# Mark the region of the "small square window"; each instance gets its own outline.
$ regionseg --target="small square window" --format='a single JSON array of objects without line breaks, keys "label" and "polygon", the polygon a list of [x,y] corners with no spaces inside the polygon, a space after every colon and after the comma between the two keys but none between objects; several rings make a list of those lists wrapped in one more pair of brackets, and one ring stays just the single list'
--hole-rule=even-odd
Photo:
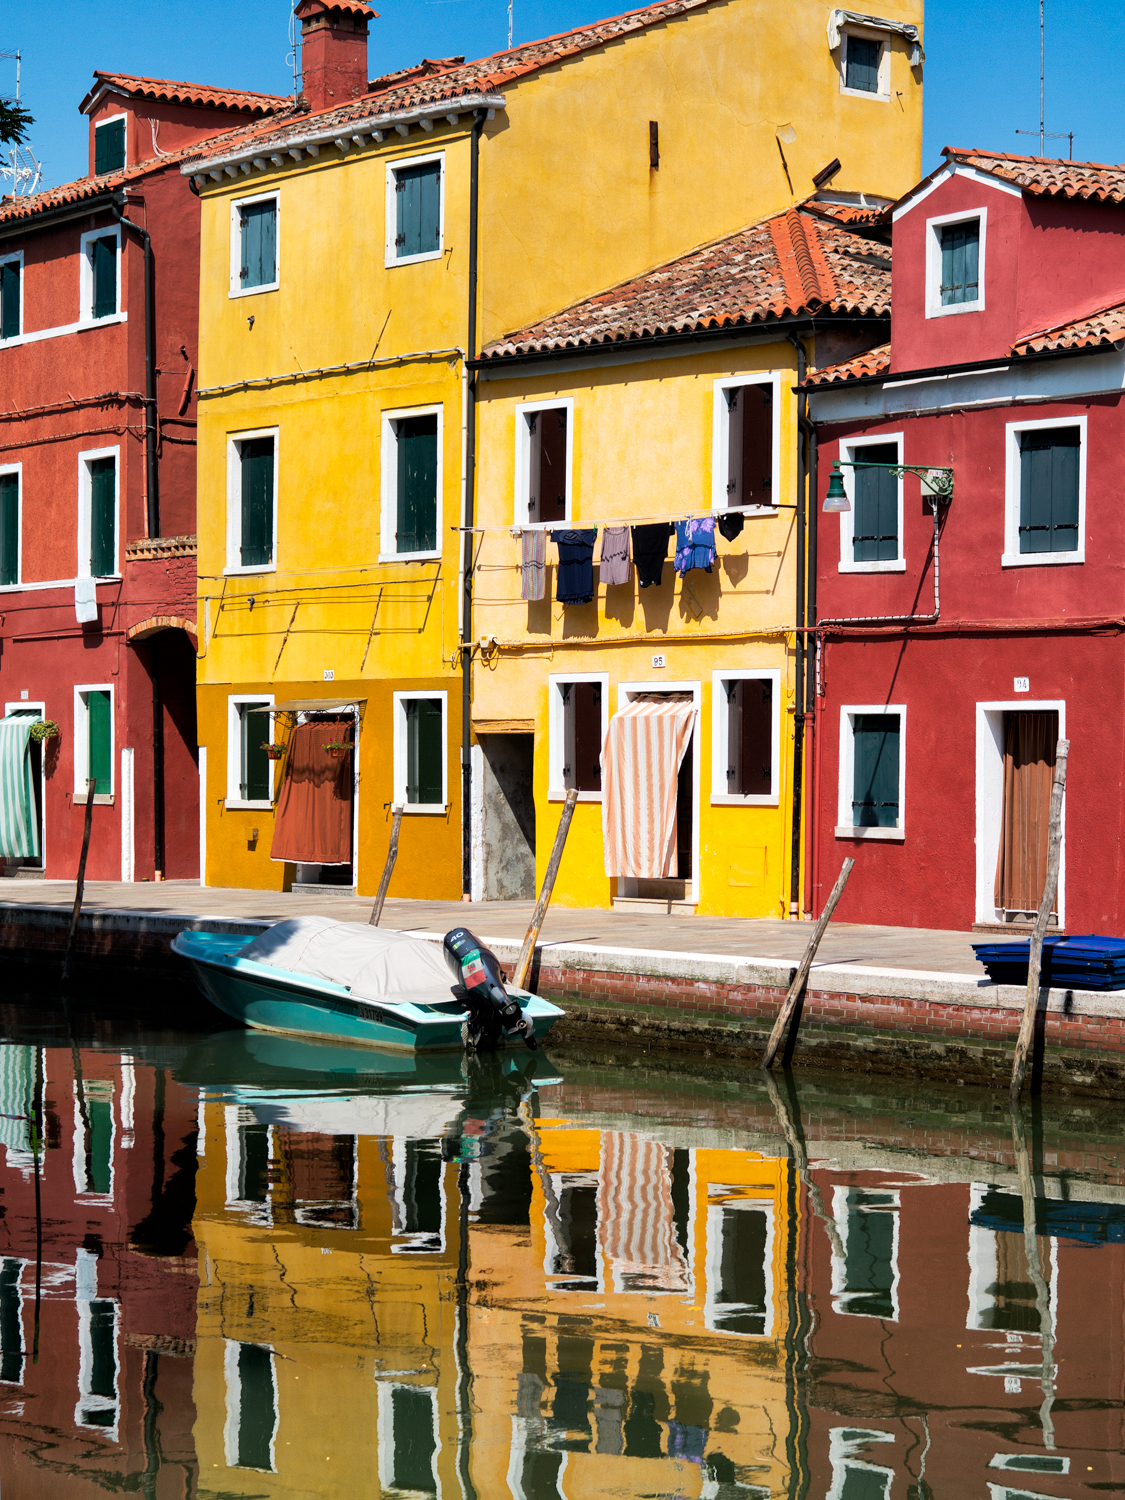
[{"label": "small square window", "polygon": [[277,453],[278,435],[276,431],[265,433],[249,433],[230,440],[228,479],[228,571],[268,570],[275,567],[277,514]]},{"label": "small square window", "polygon": [[124,116],[103,123],[95,127],[95,175],[121,170],[126,164],[126,121]]},{"label": "small square window", "polygon": [[979,264],[980,230],[979,221],[973,220],[964,223],[945,225],[940,228],[941,256],[941,302],[943,306],[979,302]]},{"label": "small square window", "polygon": [[387,232],[386,265],[436,258],[441,254],[443,242],[443,203],[444,157],[440,155],[388,164],[387,187]]},{"label": "small square window", "polygon": [[440,501],[442,412],[438,409],[424,409],[417,412],[385,413],[383,427],[383,509],[381,525],[381,555],[388,557],[430,557],[440,552],[441,505]]},{"label": "small square window", "polygon": [[275,289],[279,283],[278,228],[278,196],[274,194],[266,197],[237,201],[232,204],[231,243],[231,296]]},{"label": "small square window", "polygon": [[713,508],[717,510],[740,508],[771,508],[776,505],[775,486],[776,419],[777,411],[775,379],[745,383],[724,380],[716,384],[715,467],[713,490]]},{"label": "small square window", "polygon": [[0,342],[19,338],[22,332],[22,257],[19,255],[0,261]]},{"label": "small square window", "polygon": [[850,90],[874,94],[880,93],[879,75],[882,50],[882,43],[878,40],[847,34],[846,39],[845,72],[845,87]]},{"label": "small square window", "polygon": [[394,801],[401,803],[408,812],[444,812],[448,801],[447,780],[447,693],[394,693]]},{"label": "small square window", "polygon": [[549,677],[548,737],[549,741],[548,796],[559,801],[569,789],[578,790],[581,800],[600,800],[602,792],[602,751],[608,723],[607,707],[608,679],[607,674],[588,674],[575,678]]}]

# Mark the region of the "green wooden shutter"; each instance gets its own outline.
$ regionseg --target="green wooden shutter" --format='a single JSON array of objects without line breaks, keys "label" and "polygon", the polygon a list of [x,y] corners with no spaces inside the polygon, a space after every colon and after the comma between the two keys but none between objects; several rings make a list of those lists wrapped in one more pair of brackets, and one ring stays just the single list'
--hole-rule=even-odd
[{"label": "green wooden shutter", "polygon": [[113,457],[94,460],[89,464],[91,501],[90,510],[90,575],[96,578],[110,576],[116,574],[116,529],[117,489],[116,461]]},{"label": "green wooden shutter", "polygon": [[276,201],[271,200],[243,206],[240,210],[241,236],[241,261],[240,278],[244,288],[272,285],[277,279],[276,268],[276,232],[277,224]]},{"label": "green wooden shutter", "polygon": [[977,301],[979,296],[979,220],[974,222],[943,227],[941,231],[941,300],[943,306]]},{"label": "green wooden shutter", "polygon": [[407,741],[407,776],[406,799],[408,804],[439,804],[443,801],[442,786],[443,739],[442,732],[442,705],[439,699],[411,699],[406,701]]},{"label": "green wooden shutter", "polygon": [[845,86],[849,89],[877,94],[881,43],[877,41],[848,35],[846,43],[846,75]]},{"label": "green wooden shutter", "polygon": [[1073,552],[1078,549],[1080,432],[1077,426],[1024,432],[1020,437],[1021,481],[1019,534],[1021,553]]},{"label": "green wooden shutter", "polygon": [[93,241],[91,249],[92,259],[93,299],[92,315],[94,319],[109,316],[117,312],[117,236],[106,236]]},{"label": "green wooden shutter", "polygon": [[240,706],[240,753],[241,775],[240,793],[244,800],[269,801],[269,762],[264,746],[268,736],[269,718],[265,715],[250,711],[263,705],[245,704]]},{"label": "green wooden shutter", "polygon": [[245,440],[240,445],[241,487],[241,561],[243,567],[267,565],[273,561],[274,489],[274,441],[272,437]]},{"label": "green wooden shutter", "polygon": [[237,1467],[268,1471],[273,1468],[272,1446],[277,1422],[276,1397],[273,1370],[273,1356],[269,1348],[240,1342],[238,1354],[239,1400],[237,1442]]},{"label": "green wooden shutter", "polygon": [[125,121],[121,119],[95,128],[95,175],[118,170],[125,165]]},{"label": "green wooden shutter", "polygon": [[18,584],[19,514],[19,475],[12,473],[0,475],[0,585]]},{"label": "green wooden shutter", "polygon": [[97,779],[97,795],[109,795],[112,785],[112,729],[110,692],[102,690],[97,690],[86,693],[88,754],[88,777]]},{"label": "green wooden shutter", "polygon": [[398,169],[395,174],[396,198],[396,258],[402,258],[440,251],[441,193],[441,163],[436,161]]},{"label": "green wooden shutter", "polygon": [[5,1258],[0,1269],[0,1381],[16,1384],[21,1384],[24,1364],[22,1316],[20,1292],[20,1281],[23,1269],[22,1261]]},{"label": "green wooden shutter", "polygon": [[396,550],[400,554],[435,550],[437,543],[437,441],[438,421],[436,415],[398,419],[396,426],[398,468]]},{"label": "green wooden shutter", "polygon": [[[855,562],[895,560],[899,557],[898,518],[898,480],[885,469],[855,468],[854,473],[853,557]],[[855,455],[856,462],[875,464],[897,464],[899,460],[897,444],[878,444],[857,449]]]},{"label": "green wooden shutter", "polygon": [[16,260],[10,260],[0,266],[0,339],[10,339],[20,336],[21,288],[20,263]]},{"label": "green wooden shutter", "polygon": [[437,1482],[434,1467],[436,1444],[434,1433],[434,1409],[428,1389],[422,1387],[400,1386],[383,1386],[391,1392],[392,1412],[392,1457],[393,1483],[396,1490],[417,1495],[437,1495]]},{"label": "green wooden shutter", "polygon": [[866,827],[898,827],[900,798],[899,779],[900,725],[899,715],[882,715],[863,714],[855,716],[853,728],[854,739],[853,826]]}]

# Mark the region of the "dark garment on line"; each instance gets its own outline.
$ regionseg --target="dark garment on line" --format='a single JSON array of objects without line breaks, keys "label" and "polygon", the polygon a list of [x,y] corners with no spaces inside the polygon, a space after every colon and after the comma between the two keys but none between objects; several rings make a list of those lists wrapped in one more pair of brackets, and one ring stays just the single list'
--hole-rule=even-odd
[{"label": "dark garment on line", "polygon": [[728,541],[732,541],[742,532],[744,525],[744,516],[738,512],[728,512],[719,516],[717,523],[720,534]]},{"label": "dark garment on line", "polygon": [[579,530],[560,529],[551,531],[552,538],[558,548],[559,560],[557,575],[556,601],[563,604],[578,604],[590,602],[594,596],[593,567],[593,552],[598,530],[594,528]]},{"label": "dark garment on line", "polygon": [[669,540],[676,530],[670,523],[654,523],[632,527],[632,551],[640,588],[661,584],[663,565],[667,558]]}]

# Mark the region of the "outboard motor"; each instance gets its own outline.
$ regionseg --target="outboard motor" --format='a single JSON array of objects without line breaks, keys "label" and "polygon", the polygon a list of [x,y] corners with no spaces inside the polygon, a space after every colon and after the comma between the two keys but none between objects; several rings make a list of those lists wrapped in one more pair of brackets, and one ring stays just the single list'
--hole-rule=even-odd
[{"label": "outboard motor", "polygon": [[478,939],[465,928],[459,927],[447,933],[443,941],[443,952],[456,981],[452,991],[466,1006],[469,1012],[465,1045],[473,1050],[496,1045],[502,1032],[508,1036],[522,1038],[530,1049],[536,1050],[533,1023],[524,1017],[518,1003],[508,995],[503,982],[498,961],[493,953],[481,945]]}]

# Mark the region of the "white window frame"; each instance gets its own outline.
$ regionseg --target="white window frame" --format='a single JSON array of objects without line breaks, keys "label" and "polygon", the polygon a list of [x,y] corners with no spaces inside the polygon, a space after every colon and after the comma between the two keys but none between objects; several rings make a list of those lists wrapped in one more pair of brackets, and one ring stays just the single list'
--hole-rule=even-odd
[{"label": "white window frame", "polygon": [[[256,575],[276,572],[278,552],[278,503],[280,460],[280,427],[270,427],[227,433],[227,564],[225,570],[226,575]],[[274,445],[272,561],[266,564],[243,566],[241,562],[241,442],[271,436]]]},{"label": "white window frame", "polygon": [[[976,703],[976,914],[975,921],[992,925],[998,921],[995,899],[995,881],[1003,817],[1004,738],[1004,713],[1057,711],[1060,738],[1067,738],[1065,699],[1044,700],[1018,699],[981,702]],[[1066,793],[1064,789],[1060,818],[1062,838],[1056,903],[1059,929],[1066,929],[1066,870],[1067,854]]]},{"label": "white window frame", "polygon": [[[121,226],[119,223],[83,233],[80,238],[80,303],[78,329],[104,326],[115,320],[120,320],[123,313],[122,290],[122,241]],[[116,239],[116,265],[117,279],[115,312],[100,318],[93,318],[93,268],[91,248],[93,241],[110,238]]]},{"label": "white window frame", "polygon": [[394,1447],[393,1392],[398,1389],[424,1393],[430,1400],[432,1411],[432,1430],[434,1441],[432,1468],[436,1493],[440,1495],[442,1487],[438,1460],[442,1449],[440,1430],[438,1392],[436,1388],[401,1381],[377,1380],[377,1433],[378,1473],[380,1493],[389,1497],[396,1496],[408,1500],[415,1492],[402,1490],[394,1485]]},{"label": "white window frame", "polygon": [[[234,1212],[243,1220],[266,1225],[273,1225],[272,1181],[269,1185],[266,1199],[262,1201],[246,1199],[239,1196],[239,1179],[242,1162],[240,1128],[244,1126],[256,1126],[261,1124],[247,1107],[227,1104],[224,1109],[225,1166],[225,1208]],[[275,1126],[267,1125],[267,1159],[272,1162],[276,1155]]]},{"label": "white window frame", "polygon": [[[901,1197],[898,1189],[876,1184],[851,1184],[833,1186],[832,1212],[843,1253],[832,1252],[831,1280],[832,1308],[837,1315],[861,1317],[882,1322],[899,1322],[899,1305],[898,1292],[901,1276],[899,1261],[901,1226]],[[893,1229],[891,1258],[893,1270],[893,1278],[889,1294],[893,1311],[888,1319],[875,1314],[854,1310],[848,1304],[850,1298],[869,1294],[846,1291],[846,1258],[849,1227],[847,1196],[852,1190],[885,1193],[893,1199],[893,1203],[874,1211],[892,1213]]]},{"label": "white window frame", "polygon": [[[225,1419],[224,1430],[224,1454],[227,1467],[244,1473],[259,1472],[276,1472],[276,1442],[280,1424],[280,1407],[276,1365],[277,1355],[272,1346],[249,1339],[228,1339],[224,1340]],[[273,1388],[274,1425],[270,1441],[270,1470],[251,1469],[238,1463],[238,1441],[242,1402],[242,1396],[238,1365],[238,1351],[243,1343],[266,1349],[270,1354],[270,1366]]]},{"label": "white window frame", "polygon": [[[591,1278],[580,1273],[555,1270],[555,1264],[562,1254],[562,1245],[557,1238],[549,1216],[544,1217],[544,1255],[543,1266],[546,1288],[554,1294],[581,1296],[590,1295],[589,1291],[565,1292],[560,1283],[577,1281],[596,1281],[595,1295],[604,1295],[607,1289],[606,1279],[607,1255],[605,1248],[605,1226],[598,1214],[595,1229],[595,1254],[596,1274]],[[595,1189],[595,1206],[602,1189],[601,1170],[577,1170],[553,1170],[549,1173],[551,1187],[556,1200],[569,1188]]]},{"label": "white window frame", "polygon": [[[716,669],[712,674],[712,765],[710,801],[712,805],[737,806],[778,806],[780,798],[781,669],[759,668]],[[771,743],[771,791],[768,795],[750,794],[733,794],[721,789],[727,784],[729,714],[724,682],[769,680],[772,684]]]},{"label": "white window frame", "polygon": [[[1001,562],[1002,567],[1046,566],[1085,563],[1086,480],[1087,474],[1088,417],[1084,415],[1059,417],[1010,422],[1005,425],[1005,542]],[[1070,427],[1078,428],[1080,433],[1079,458],[1078,549],[1070,552],[1022,554],[1019,549],[1019,533],[1021,490],[1020,434],[1030,431]]]},{"label": "white window frame", "polygon": [[[983,206],[932,217],[926,220],[926,256],[925,315],[927,319],[985,311],[987,221],[987,206]],[[967,224],[977,220],[979,227],[978,268],[978,298],[974,301],[944,306],[941,301],[941,279],[942,273],[941,232],[943,228],[959,224]]]},{"label": "white window frame", "polygon": [[[97,460],[112,457],[115,461],[114,571],[108,575],[98,575],[98,582],[120,581],[121,575],[121,459],[119,446],[98,449],[81,451],[78,455],[78,537],[77,578],[91,578],[92,518],[92,479],[90,464]],[[22,517],[22,487],[21,483],[21,521]]]},{"label": "white window frame", "polygon": [[73,691],[74,697],[74,789],[72,799],[74,805],[85,805],[87,798],[87,783],[89,768],[88,725],[88,710],[86,695],[94,691],[108,692],[110,696],[110,764],[111,784],[109,793],[95,792],[95,805],[112,805],[116,788],[116,690],[112,683],[75,684]]},{"label": "white window frame", "polygon": [[895,1469],[868,1461],[866,1450],[873,1442],[895,1443],[894,1435],[885,1431],[865,1429],[857,1427],[840,1427],[830,1429],[829,1455],[831,1470],[831,1484],[826,1500],[841,1500],[849,1468],[879,1475],[885,1482],[885,1495],[891,1495]]},{"label": "white window frame", "polygon": [[[905,819],[907,709],[905,704],[847,705],[841,706],[838,803],[838,822],[834,831],[836,839],[857,840],[878,840],[904,842],[906,834]],[[867,714],[891,716],[898,715],[900,720],[899,787],[899,823],[895,828],[855,826],[851,821],[854,786],[854,717]]]},{"label": "white window frame", "polygon": [[[746,516],[777,514],[780,503],[781,467],[781,372],[774,370],[715,379],[713,396],[712,473],[712,508],[715,513],[736,511]],[[772,436],[771,505],[732,505],[728,498],[727,486],[730,479],[730,415],[726,394],[729,390],[758,385],[772,387]]]},{"label": "white window frame", "polygon": [[120,121],[125,121],[124,143],[125,147],[125,160],[122,168],[117,168],[112,170],[123,170],[130,165],[129,158],[129,119],[127,114],[122,112],[97,121],[94,126],[94,137],[95,163],[96,165],[96,140],[97,130]]},{"label": "white window frame", "polygon": [[[988,1467],[1019,1475],[1027,1475],[1033,1477],[1053,1474],[1064,1476],[1069,1474],[1070,1457],[1057,1454],[1048,1454],[1034,1450],[1030,1453],[1008,1454],[997,1453],[990,1462]],[[1030,1459],[1035,1460],[1047,1460],[1058,1466],[1052,1469],[1034,1468],[1021,1468],[1021,1462]]]},{"label": "white window frame", "polygon": [[[78,1318],[79,1367],[78,1374],[78,1399],[75,1409],[75,1424],[89,1432],[95,1432],[112,1442],[117,1440],[120,1415],[121,1367],[121,1306],[115,1298],[99,1295],[97,1288],[97,1255],[79,1246],[76,1251],[75,1278],[75,1296]],[[94,1396],[90,1389],[93,1374],[92,1311],[95,1302],[112,1305],[114,1321],[114,1397]],[[93,1412],[112,1411],[114,1420],[111,1426],[90,1423],[87,1419]]]},{"label": "white window frame", "polygon": [[[889,34],[879,29],[849,22],[840,32],[841,39],[839,72],[840,82],[839,92],[847,97],[889,103],[891,97],[890,88],[890,63],[891,50]],[[880,47],[878,71],[878,90],[873,92],[846,87],[847,69],[847,53],[849,42],[853,38],[877,42]]]},{"label": "white window frame", "polygon": [[[393,693],[393,743],[394,801],[402,805],[404,814],[445,815],[449,804],[448,690],[412,690]],[[406,705],[410,700],[427,700],[439,699],[441,703],[442,763],[442,801],[435,804],[411,804],[406,801],[407,759],[407,728]]]},{"label": "white window frame", "polygon": [[24,253],[21,249],[13,252],[0,252],[0,265],[8,264],[14,262],[18,264],[19,270],[19,328],[18,333],[5,339],[0,338],[0,348],[13,347],[23,339],[24,331],[24,312],[25,308],[24,283]]},{"label": "white window frame", "polygon": [[[566,797],[564,770],[568,748],[565,706],[563,699],[563,688],[569,684],[586,683],[600,684],[602,689],[601,710],[601,743],[604,744],[609,722],[609,673],[559,673],[548,675],[548,802],[563,802]],[[602,792],[578,792],[578,802],[602,803]]]},{"label": "white window frame", "polygon": [[412,1140],[417,1144],[424,1144],[418,1138],[398,1135],[392,1137],[391,1154],[393,1174],[391,1254],[444,1254],[447,1246],[448,1208],[444,1177],[439,1180],[440,1225],[436,1233],[438,1244],[431,1246],[421,1244],[422,1240],[429,1237],[428,1232],[404,1229],[407,1212],[405,1193],[408,1143]]},{"label": "white window frame", "polygon": [[838,565],[838,573],[900,573],[906,570],[904,535],[904,475],[897,479],[897,510],[898,558],[854,562],[854,524],[856,497],[855,479],[857,470],[844,466],[851,461],[864,462],[860,456],[862,449],[893,443],[897,446],[899,466],[904,462],[904,431],[859,436],[841,440],[839,446],[839,455],[845,490],[849,503],[849,509],[839,513],[840,531],[840,559]]},{"label": "white window frame", "polygon": [[[241,735],[243,720],[240,708],[247,704],[272,706],[276,700],[271,693],[245,694],[228,695],[227,780],[225,806],[227,810],[254,810],[271,811],[274,803],[275,787],[275,761],[269,760],[269,800],[246,799],[241,796],[241,760],[242,756]],[[268,738],[273,734],[274,714],[258,715],[263,727],[263,735]]]},{"label": "white window frame", "polygon": [[[445,253],[446,171],[444,150],[388,160],[386,167],[385,208],[385,267],[390,268],[440,259]],[[397,257],[396,252],[397,219],[396,184],[398,171],[405,168],[423,165],[435,161],[440,162],[439,189],[439,247],[433,251],[411,256]]]},{"label": "white window frame", "polygon": [[[388,409],[381,412],[381,469],[380,562],[397,563],[408,561],[436,560],[442,558],[444,462],[444,407],[441,403],[415,407]],[[396,539],[398,498],[397,432],[395,424],[400,420],[431,415],[437,416],[437,455],[435,549],[425,551],[401,552],[395,551]]]},{"label": "white window frame", "polygon": [[[706,1294],[704,1305],[704,1324],[707,1329],[720,1332],[724,1338],[769,1339],[773,1337],[776,1323],[776,1291],[774,1279],[774,1265],[776,1230],[776,1206],[773,1196],[749,1186],[709,1183],[708,1188],[705,1237]],[[721,1232],[723,1213],[727,1208],[735,1212],[761,1212],[766,1216],[767,1230],[764,1263],[766,1286],[765,1324],[762,1333],[743,1333],[717,1327],[717,1322],[732,1305],[717,1303],[714,1299],[720,1276],[722,1239]]]},{"label": "white window frame", "polygon": [[[525,529],[548,529],[553,526],[570,525],[573,511],[573,469],[574,397],[560,397],[553,400],[540,400],[517,404],[515,411],[515,451],[514,524]],[[528,417],[544,411],[558,410],[567,409],[567,430],[565,487],[566,503],[564,520],[531,522],[529,518],[530,487],[531,439]]]},{"label": "white window frame", "polygon": [[9,464],[0,463],[0,477],[14,473],[17,477],[17,578],[15,584],[0,584],[0,593],[18,589],[22,586],[22,527],[23,493],[22,462]]},{"label": "white window frame", "polygon": [[[228,297],[234,298],[261,294],[280,289],[280,192],[274,191],[242,196],[232,200],[230,208],[230,276]],[[242,231],[240,211],[243,207],[272,200],[275,205],[275,277],[272,282],[252,287],[243,287],[240,274],[242,261],[241,241]]]}]

